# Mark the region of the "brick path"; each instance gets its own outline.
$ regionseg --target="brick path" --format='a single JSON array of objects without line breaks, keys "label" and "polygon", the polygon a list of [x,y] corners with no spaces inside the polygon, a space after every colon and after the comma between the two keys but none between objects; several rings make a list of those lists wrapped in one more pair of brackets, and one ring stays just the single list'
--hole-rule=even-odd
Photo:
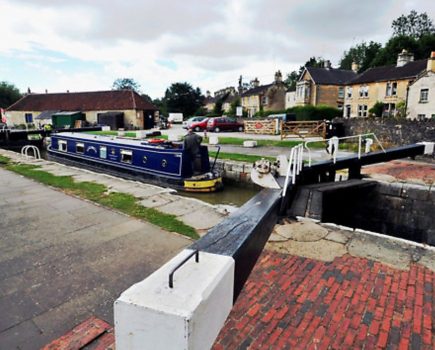
[{"label": "brick path", "polygon": [[432,320],[435,315],[435,272],[413,263],[409,271],[398,270],[377,262],[348,255],[336,259],[331,263],[278,253],[265,251],[257,264],[215,344],[214,350],[229,349],[371,349],[379,348],[398,349],[435,349],[435,334],[432,330]]},{"label": "brick path", "polygon": [[370,175],[376,175],[383,174],[391,176],[399,180],[415,180],[417,179],[424,182],[424,183],[431,184],[435,183],[435,164],[424,163],[412,161],[398,160],[387,162],[363,168],[362,173]]}]

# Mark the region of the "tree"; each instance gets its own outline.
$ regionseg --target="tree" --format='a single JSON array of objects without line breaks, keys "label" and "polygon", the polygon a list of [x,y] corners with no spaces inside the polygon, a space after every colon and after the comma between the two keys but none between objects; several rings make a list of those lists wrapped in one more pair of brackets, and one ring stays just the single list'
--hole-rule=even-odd
[{"label": "tree", "polygon": [[112,90],[132,90],[138,93],[140,93],[140,84],[135,81],[134,79],[130,78],[119,78],[114,81],[112,86]]},{"label": "tree", "polygon": [[352,67],[352,63],[358,64],[358,73],[366,70],[371,67],[374,60],[383,46],[379,43],[371,41],[369,43],[363,42],[355,46],[350,48],[349,51],[345,51],[343,56],[340,62],[340,68],[350,70]]},{"label": "tree", "polygon": [[297,71],[293,71],[287,74],[287,78],[283,81],[286,86],[290,91],[295,91],[296,89],[296,84],[299,78],[299,74],[300,75]]},{"label": "tree", "polygon": [[22,95],[16,86],[5,81],[1,81],[3,82],[0,82],[0,108],[6,108],[13,104],[14,103],[22,97]]},{"label": "tree", "polygon": [[178,112],[183,113],[184,117],[193,115],[203,104],[204,98],[199,88],[194,89],[191,85],[186,82],[182,83],[174,83],[166,90],[164,98],[167,108],[168,112]]},{"label": "tree", "polygon": [[425,35],[431,34],[435,34],[435,27],[432,21],[429,17],[426,12],[419,14],[413,9],[407,16],[402,15],[393,21],[391,26],[393,30],[393,36],[409,36],[415,38],[419,38]]},{"label": "tree", "polygon": [[151,97],[149,95],[145,94],[141,94],[141,97],[147,101],[147,102],[152,103],[153,103],[153,101]]}]

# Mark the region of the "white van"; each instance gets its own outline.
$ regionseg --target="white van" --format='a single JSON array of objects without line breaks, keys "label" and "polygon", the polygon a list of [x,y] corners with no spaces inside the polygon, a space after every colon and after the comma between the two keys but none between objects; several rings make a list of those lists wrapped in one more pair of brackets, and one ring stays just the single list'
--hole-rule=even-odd
[{"label": "white van", "polygon": [[168,122],[173,123],[182,123],[183,121],[183,113],[169,113],[168,120]]}]

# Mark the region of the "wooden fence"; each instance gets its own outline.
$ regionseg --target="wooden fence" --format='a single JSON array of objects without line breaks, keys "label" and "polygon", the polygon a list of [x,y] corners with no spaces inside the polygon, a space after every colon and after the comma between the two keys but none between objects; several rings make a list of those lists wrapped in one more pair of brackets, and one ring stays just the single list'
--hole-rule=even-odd
[{"label": "wooden fence", "polygon": [[292,137],[298,137],[302,138],[309,137],[316,137],[314,136],[325,138],[326,136],[326,123],[323,121],[292,121],[286,122],[281,123],[281,139]]},{"label": "wooden fence", "polygon": [[265,134],[274,135],[279,134],[280,130],[279,125],[279,120],[275,119],[270,119],[272,120],[245,120],[244,123],[244,129],[245,133],[252,134]]}]

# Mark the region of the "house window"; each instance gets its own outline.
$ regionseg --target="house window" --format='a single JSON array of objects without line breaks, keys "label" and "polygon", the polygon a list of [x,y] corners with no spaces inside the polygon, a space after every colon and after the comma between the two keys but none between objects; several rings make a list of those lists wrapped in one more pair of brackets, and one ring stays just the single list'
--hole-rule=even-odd
[{"label": "house window", "polygon": [[386,85],[386,96],[397,96],[397,82],[388,82]]},{"label": "house window", "polygon": [[367,117],[368,106],[366,105],[358,105],[358,117]]},{"label": "house window", "polygon": [[25,113],[25,122],[28,123],[32,123],[33,121],[33,117],[32,113]]},{"label": "house window", "polygon": [[345,116],[346,118],[350,118],[351,114],[351,105],[346,105],[345,112]]},{"label": "house window", "polygon": [[387,103],[383,105],[385,106],[384,107],[383,116],[394,116],[396,113],[396,105],[393,103]]},{"label": "house window", "polygon": [[346,90],[346,96],[347,98],[351,98],[352,96],[352,87],[347,87]]},{"label": "house window", "polygon": [[121,162],[131,164],[132,162],[132,151],[126,150],[121,150]]},{"label": "house window", "polygon": [[365,98],[363,97],[368,97],[369,87],[367,86],[360,86],[359,91],[359,97]]},{"label": "house window", "polygon": [[262,100],[261,101],[262,105],[267,105],[268,103],[268,97],[266,96],[262,96]]},{"label": "house window", "polygon": [[338,98],[343,99],[344,97],[344,87],[339,87],[338,90]]},{"label": "house window", "polygon": [[424,120],[425,118],[425,114],[418,114],[417,116],[417,120]]},{"label": "house window", "polygon": [[421,89],[420,92],[420,101],[418,102],[423,103],[429,102],[428,101],[428,97],[429,89],[427,88],[423,89]]},{"label": "house window", "polygon": [[63,140],[59,140],[58,143],[58,150],[63,152],[67,152],[67,142]]},{"label": "house window", "polygon": [[100,154],[100,158],[106,159],[107,157],[107,147],[103,146],[100,146],[99,149]]}]

